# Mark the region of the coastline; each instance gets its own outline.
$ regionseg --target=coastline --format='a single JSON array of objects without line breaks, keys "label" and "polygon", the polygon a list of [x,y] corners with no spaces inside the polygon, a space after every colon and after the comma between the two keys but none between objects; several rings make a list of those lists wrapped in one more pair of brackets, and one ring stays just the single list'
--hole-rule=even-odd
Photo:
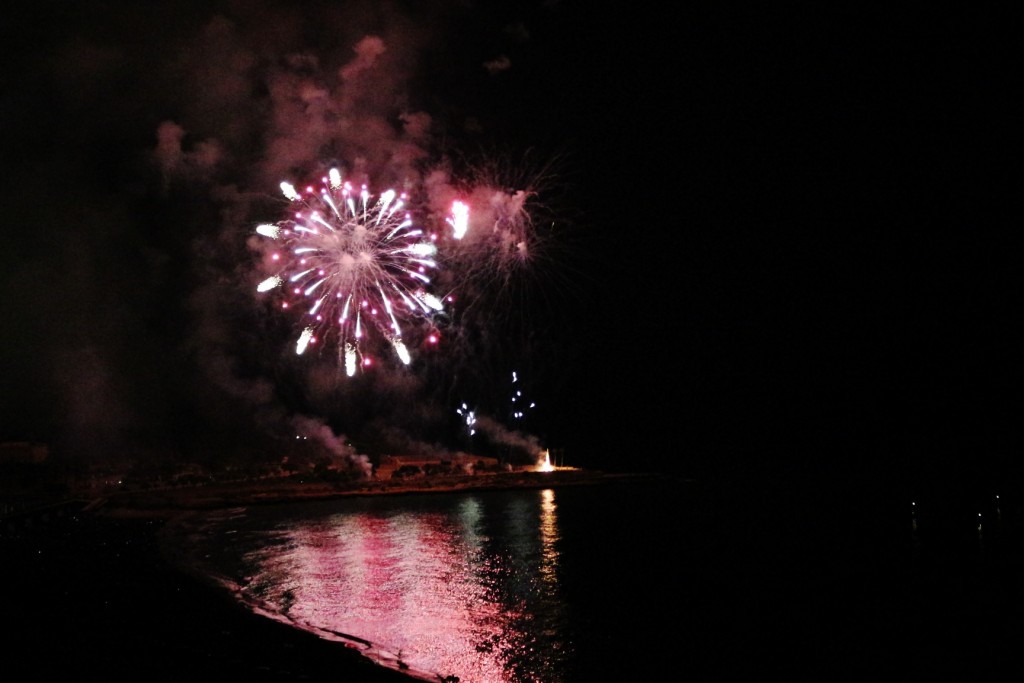
[{"label": "coastline", "polygon": [[176,681],[201,675],[253,681],[303,681],[341,677],[371,683],[406,683],[417,680],[440,680],[424,672],[406,671],[394,655],[366,646],[356,634],[318,634],[246,608],[226,589],[190,573],[162,554],[160,536],[165,526],[177,516],[215,508],[360,495],[399,495],[520,487],[592,485],[644,479],[658,475],[617,475],[578,471],[542,473],[555,476],[495,476],[475,481],[374,483],[373,487],[295,482],[260,482],[157,491],[117,492],[82,508],[79,512],[31,525],[14,534],[0,535],[0,548],[3,552],[2,577],[11,594],[6,606],[16,626],[5,641],[9,652],[7,669],[17,680],[50,680],[64,678],[72,671],[76,677],[122,680]]},{"label": "coastline", "polygon": [[373,662],[356,648],[335,642],[246,610],[233,597],[179,568],[161,553],[160,532],[173,515],[151,510],[139,515],[123,509],[117,511],[85,512],[37,524],[15,535],[0,536],[3,559],[0,575],[8,591],[5,607],[9,625],[5,639],[5,670],[13,681],[43,681],[75,679],[118,681],[178,681],[211,676],[216,680],[283,681],[327,680],[340,677],[372,683],[408,683],[415,678]]},{"label": "coastline", "polygon": [[271,479],[242,482],[215,483],[197,486],[110,492],[94,501],[92,507],[101,515],[171,516],[179,511],[258,505],[301,500],[326,500],[345,497],[379,495],[404,495],[453,492],[611,484],[662,479],[663,475],[655,473],[609,473],[566,468],[547,472],[520,472],[428,477],[400,480],[341,482],[306,481],[293,479]]}]

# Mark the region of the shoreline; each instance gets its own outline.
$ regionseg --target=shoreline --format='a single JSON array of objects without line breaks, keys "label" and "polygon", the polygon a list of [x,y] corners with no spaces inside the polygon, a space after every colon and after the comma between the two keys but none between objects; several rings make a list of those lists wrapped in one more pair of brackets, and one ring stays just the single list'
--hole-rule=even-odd
[{"label": "shoreline", "polygon": [[14,680],[64,680],[73,672],[75,678],[115,681],[178,681],[209,676],[223,680],[272,681],[326,680],[339,675],[370,683],[409,683],[412,677],[374,663],[355,649],[246,610],[226,591],[218,590],[170,562],[161,552],[160,532],[167,520],[163,515],[134,516],[84,513],[36,526],[17,535],[0,537],[4,560],[0,574],[10,593],[4,604],[13,626],[5,638],[6,670]]},{"label": "shoreline", "polygon": [[377,480],[350,482],[332,482],[277,479],[206,484],[198,486],[111,492],[94,500],[92,505],[98,514],[115,515],[168,516],[182,510],[210,510],[222,508],[301,501],[327,500],[356,496],[388,495],[392,496],[437,493],[470,492],[491,490],[596,485],[661,480],[666,476],[656,473],[609,473],[566,468],[547,472],[520,472],[429,477],[421,477],[405,480]]},{"label": "shoreline", "polygon": [[10,663],[7,670],[20,680],[51,680],[65,678],[70,670],[78,677],[123,680],[177,681],[199,675],[254,681],[308,681],[342,677],[367,683],[405,683],[443,679],[431,673],[407,670],[395,654],[363,644],[357,635],[320,633],[274,618],[240,602],[230,589],[187,570],[162,552],[161,533],[176,517],[221,508],[370,495],[411,495],[533,487],[597,485],[661,478],[651,474],[608,474],[575,470],[543,473],[511,473],[475,476],[474,480],[375,482],[370,485],[338,485],[316,482],[278,481],[115,493],[83,504],[74,512],[28,524],[13,534],[0,534],[0,548],[4,557],[0,576],[12,594],[6,606],[18,626],[7,642]]}]

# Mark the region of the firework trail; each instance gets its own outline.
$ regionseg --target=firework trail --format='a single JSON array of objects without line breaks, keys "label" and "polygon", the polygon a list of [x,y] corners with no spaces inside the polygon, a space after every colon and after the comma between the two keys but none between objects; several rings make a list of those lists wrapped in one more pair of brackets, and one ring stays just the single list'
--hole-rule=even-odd
[{"label": "firework trail", "polygon": [[359,366],[372,363],[363,341],[370,327],[388,342],[404,365],[412,360],[402,336],[401,322],[427,319],[444,308],[442,302],[426,290],[432,279],[427,275],[437,267],[435,242],[413,223],[405,207],[406,197],[390,189],[375,198],[364,185],[357,189],[342,179],[339,169],[332,169],[317,188],[310,186],[300,193],[289,182],[281,182],[281,190],[297,209],[293,217],[275,224],[261,224],[255,232],[278,243],[266,259],[273,272],[256,287],[259,293],[278,291],[282,294],[281,308],[299,310],[303,327],[296,343],[297,355],[330,335],[337,334],[339,360],[349,377],[355,374]]}]

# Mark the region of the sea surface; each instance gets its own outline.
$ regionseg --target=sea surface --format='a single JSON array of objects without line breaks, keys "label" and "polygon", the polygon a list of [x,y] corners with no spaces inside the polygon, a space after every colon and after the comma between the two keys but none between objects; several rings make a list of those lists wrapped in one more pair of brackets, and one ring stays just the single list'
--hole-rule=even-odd
[{"label": "sea surface", "polygon": [[1021,668],[1018,650],[1024,636],[1024,573],[1014,503],[991,492],[960,506],[891,490],[862,497],[768,485],[725,486],[669,478],[540,489],[377,496],[238,508],[189,517],[171,528],[165,541],[178,560],[229,590],[249,609],[358,649],[384,666],[401,668],[415,678],[465,683],[699,680],[783,676],[789,680],[888,680],[895,676],[970,675]]}]

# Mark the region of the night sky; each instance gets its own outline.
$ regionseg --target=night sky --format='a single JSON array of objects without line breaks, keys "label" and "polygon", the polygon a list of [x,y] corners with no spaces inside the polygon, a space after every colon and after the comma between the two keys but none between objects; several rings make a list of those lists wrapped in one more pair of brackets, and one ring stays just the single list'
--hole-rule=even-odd
[{"label": "night sky", "polygon": [[[262,450],[313,422],[364,450],[465,449],[454,409],[468,400],[508,438],[562,450],[568,464],[604,469],[658,469],[690,475],[874,478],[1017,476],[1020,439],[1019,251],[1006,197],[1018,166],[1006,21],[988,14],[926,14],[821,9],[812,4],[734,12],[704,2],[669,15],[636,7],[587,3],[353,2],[181,2],[142,9],[133,2],[14,2],[5,8],[0,116],[2,254],[0,439],[42,441],[71,457],[204,461]],[[256,224],[278,220],[280,180],[304,181],[333,163],[370,179],[374,188],[408,182],[433,200],[452,187],[458,170],[507,192],[528,189],[538,248],[529,262],[464,290],[475,311],[409,368],[380,367],[351,381],[340,377],[332,354],[294,356],[296,322],[257,301],[258,261],[249,244]],[[507,420],[512,369],[538,408],[519,424]]]}]

